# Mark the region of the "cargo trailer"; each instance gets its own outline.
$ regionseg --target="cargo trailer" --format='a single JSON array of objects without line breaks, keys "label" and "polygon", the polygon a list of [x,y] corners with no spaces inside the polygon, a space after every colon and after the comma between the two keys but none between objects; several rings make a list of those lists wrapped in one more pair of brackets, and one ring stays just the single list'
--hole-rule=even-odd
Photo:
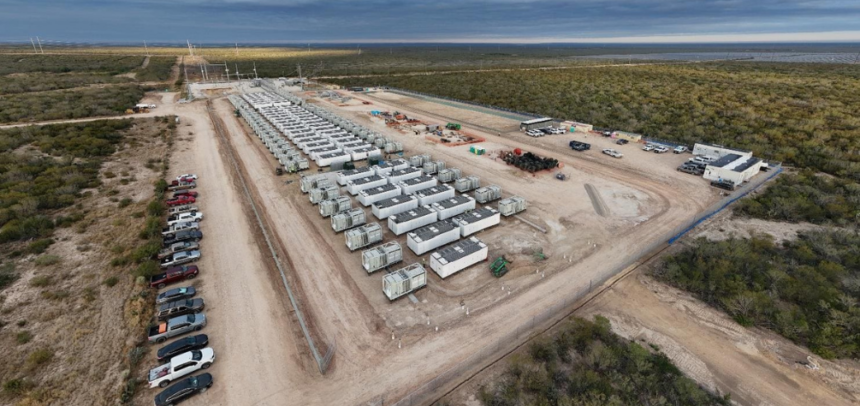
[{"label": "cargo trailer", "polygon": [[339,196],[332,199],[322,201],[319,205],[320,214],[324,217],[330,217],[336,213],[351,209],[351,199],[347,196]]},{"label": "cargo trailer", "polygon": [[405,196],[399,195],[397,196],[378,201],[373,204],[372,213],[379,219],[385,219],[389,217],[418,207],[418,199],[413,196]]},{"label": "cargo trailer", "polygon": [[421,255],[432,250],[457,240],[460,238],[460,231],[452,222],[443,220],[420,228],[407,234],[407,246],[417,255]]},{"label": "cargo trailer", "polygon": [[371,175],[360,178],[351,180],[347,183],[346,187],[349,193],[353,195],[357,195],[363,190],[372,188],[384,185],[388,183],[386,179],[380,176],[376,175]]},{"label": "cargo trailer", "polygon": [[461,173],[460,169],[456,168],[445,168],[447,169],[440,170],[437,175],[438,181],[442,183],[447,183],[455,181],[461,177]]},{"label": "cargo trailer", "polygon": [[493,201],[497,200],[501,198],[501,187],[494,185],[489,185],[489,186],[477,188],[474,193],[475,199],[478,203],[484,204]]},{"label": "cargo trailer", "polygon": [[426,285],[426,271],[421,264],[416,263],[388,274],[383,277],[383,291],[387,298],[391,301],[420,289]]},{"label": "cargo trailer", "polygon": [[393,159],[395,160],[385,161],[373,166],[376,174],[381,176],[389,174],[393,171],[401,170],[410,167],[409,162],[403,159]]},{"label": "cargo trailer", "polygon": [[457,179],[454,183],[454,188],[459,192],[464,193],[476,189],[480,187],[480,179],[476,176],[468,176],[463,178]]},{"label": "cargo trailer", "polygon": [[420,169],[416,168],[409,167],[409,168],[398,170],[393,171],[386,175],[385,176],[389,183],[396,186],[399,182],[409,179],[418,177],[422,175],[422,171]]},{"label": "cargo trailer", "polygon": [[378,247],[366,250],[362,252],[362,265],[365,270],[369,274],[402,261],[402,249],[399,243],[395,242],[390,242],[381,245]]},{"label": "cargo trailer", "polygon": [[332,227],[335,232],[340,232],[366,223],[366,217],[364,211],[360,208],[354,208],[331,215],[331,223]]},{"label": "cargo trailer", "polygon": [[428,206],[420,206],[416,208],[399,214],[393,215],[388,217],[388,228],[396,235],[400,235],[438,221],[438,215],[435,210]]},{"label": "cargo trailer", "polygon": [[345,233],[346,245],[352,251],[383,241],[383,232],[381,226],[377,223],[371,223],[349,230]]},{"label": "cargo trailer", "polygon": [[431,160],[431,156],[428,154],[424,154],[420,155],[416,155],[409,158],[410,165],[414,167],[420,168],[423,167],[424,163],[432,161]]},{"label": "cargo trailer", "polygon": [[451,198],[442,200],[433,204],[432,206],[438,213],[440,220],[448,219],[466,212],[470,210],[474,210],[476,206],[475,200],[471,197],[464,195],[459,195]]},{"label": "cargo trailer", "polygon": [[430,257],[430,267],[443,279],[449,276],[487,259],[488,255],[488,246],[474,237],[463,240],[449,247],[444,248],[433,253]]},{"label": "cargo trailer", "polygon": [[447,185],[439,185],[414,192],[414,194],[419,200],[419,205],[430,205],[439,201],[456,196],[455,195],[455,190],[451,187]]},{"label": "cargo trailer", "polygon": [[337,164],[351,161],[350,155],[346,153],[341,151],[342,152],[336,152],[323,155],[320,156],[315,160],[318,166],[325,167]]},{"label": "cargo trailer", "polygon": [[335,185],[328,185],[323,187],[312,189],[309,193],[309,199],[312,204],[317,204],[325,200],[333,199],[339,196],[340,192],[339,188]]},{"label": "cargo trailer", "polygon": [[504,216],[508,216],[513,215],[519,213],[523,211],[527,208],[527,203],[525,199],[521,197],[517,196],[512,196],[514,197],[507,198],[500,201],[498,205],[498,211]]},{"label": "cargo trailer", "polygon": [[377,202],[397,196],[401,196],[401,191],[399,187],[395,185],[385,184],[385,185],[363,190],[358,194],[357,200],[365,206],[369,206]]},{"label": "cargo trailer", "polygon": [[373,168],[367,167],[362,167],[354,169],[342,171],[338,173],[337,182],[339,184],[342,186],[346,186],[348,182],[353,180],[370,176],[374,174]]},{"label": "cargo trailer", "polygon": [[459,227],[461,237],[466,237],[480,231],[491,227],[500,223],[500,213],[496,210],[490,207],[483,207],[461,215],[455,216],[452,220],[453,224]]},{"label": "cargo trailer", "polygon": [[[399,185],[403,194],[411,194],[421,190],[427,189],[438,185],[437,179],[432,176],[427,175],[423,175],[413,178],[407,179],[398,183],[398,187]],[[419,171],[415,168],[412,168],[417,171]]]}]

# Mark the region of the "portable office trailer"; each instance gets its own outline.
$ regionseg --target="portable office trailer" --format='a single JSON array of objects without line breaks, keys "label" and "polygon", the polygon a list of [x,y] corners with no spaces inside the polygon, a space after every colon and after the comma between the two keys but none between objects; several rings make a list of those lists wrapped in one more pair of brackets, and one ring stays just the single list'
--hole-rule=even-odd
[{"label": "portable office trailer", "polygon": [[416,168],[409,167],[409,168],[398,170],[393,171],[387,175],[384,175],[387,179],[390,184],[397,184],[402,181],[409,179],[418,177],[422,175],[422,171],[420,169]]},{"label": "portable office trailer", "polygon": [[309,199],[312,204],[317,204],[323,201],[335,198],[339,196],[340,194],[339,188],[335,185],[330,185],[322,187],[313,189],[309,192]]},{"label": "portable office trailer", "polygon": [[501,198],[501,187],[494,185],[488,185],[490,186],[482,187],[476,189],[474,195],[477,202],[482,204],[490,202]]},{"label": "portable office trailer", "polygon": [[418,207],[418,199],[413,196],[405,196],[400,195],[377,201],[373,204],[372,213],[379,219],[385,219],[389,217]]},{"label": "portable office trailer", "polygon": [[349,230],[345,233],[346,245],[352,251],[379,242],[383,241],[383,234],[381,226],[377,223],[370,223],[354,229]]},{"label": "portable office trailer", "polygon": [[424,154],[420,155],[416,155],[409,158],[410,164],[411,166],[416,167],[422,167],[424,163],[429,162],[430,162],[431,158],[432,157],[428,154]]},{"label": "portable office trailer", "polygon": [[401,187],[402,194],[410,194],[433,187],[438,185],[436,178],[428,175],[423,175],[421,176],[405,180],[397,184]]},{"label": "portable office trailer", "polygon": [[476,176],[468,176],[463,178],[457,179],[454,184],[454,188],[459,192],[464,193],[469,191],[480,187],[480,179]]},{"label": "portable office trailer", "polygon": [[327,186],[332,184],[328,177],[322,174],[302,176],[300,182],[302,192],[307,193],[311,190],[317,188]]},{"label": "portable office trailer", "polygon": [[341,163],[350,162],[351,158],[349,154],[342,152],[337,152],[321,155],[315,160],[318,166],[323,167],[329,166]]},{"label": "portable office trailer", "polygon": [[512,196],[514,197],[507,198],[500,201],[498,207],[499,212],[504,216],[508,216],[519,213],[523,211],[527,208],[527,203],[525,199],[521,197],[517,196]]},{"label": "portable office trailer", "polygon": [[440,220],[444,220],[466,212],[466,211],[475,209],[475,200],[471,197],[463,195],[460,195],[434,203],[432,206],[438,212]]},{"label": "portable office trailer", "polygon": [[383,277],[383,292],[390,301],[392,301],[426,286],[426,271],[421,264],[415,263],[398,270]]},{"label": "portable office trailer", "polygon": [[362,252],[362,265],[368,274],[387,267],[391,265],[402,261],[402,249],[399,243],[395,242],[389,242],[378,247],[366,250]]},{"label": "portable office trailer", "polygon": [[433,162],[425,162],[423,165],[423,172],[428,175],[435,174],[440,170],[444,170],[446,165],[444,161],[435,161]]},{"label": "portable office trailer", "polygon": [[411,231],[435,222],[438,220],[438,215],[435,210],[428,206],[420,206],[416,208],[399,214],[393,215],[388,217],[388,227],[394,234],[398,236]]},{"label": "portable office trailer", "polygon": [[465,269],[479,262],[486,260],[488,256],[488,246],[475,237],[471,237],[455,244],[450,247],[445,248],[433,253],[430,258],[430,267],[443,279],[449,276]]},{"label": "portable office trailer", "polygon": [[363,190],[358,195],[357,200],[365,206],[368,206],[380,201],[402,195],[399,186],[387,184],[380,186]]},{"label": "portable office trailer", "polygon": [[373,169],[369,167],[356,168],[356,169],[341,171],[338,175],[337,179],[337,183],[343,186],[347,185],[349,181],[366,177],[373,175],[374,173]]},{"label": "portable office trailer", "polygon": [[334,198],[326,200],[320,202],[319,206],[320,214],[324,217],[330,217],[336,213],[351,209],[351,199],[347,196],[339,196]]},{"label": "portable office trailer", "polygon": [[337,233],[366,223],[366,217],[364,211],[360,208],[354,208],[341,212],[337,213],[331,216],[331,223],[332,227]]},{"label": "portable office trailer", "polygon": [[477,232],[499,224],[500,222],[500,213],[496,210],[490,207],[482,207],[467,213],[459,215],[453,218],[452,221],[455,225],[459,227],[461,237],[466,237]]},{"label": "portable office trailer", "polygon": [[419,200],[419,205],[430,205],[439,201],[456,196],[455,195],[455,190],[451,187],[447,185],[440,185],[416,191],[414,194]]},{"label": "portable office trailer", "polygon": [[437,221],[437,222],[420,228],[407,234],[407,245],[416,255],[420,255],[459,239],[460,235],[460,229],[449,221]]},{"label": "portable office trailer", "polygon": [[371,175],[349,181],[346,186],[348,191],[353,195],[357,195],[360,191],[371,188],[381,186],[387,184],[387,180],[377,175]]},{"label": "portable office trailer", "polygon": [[461,173],[460,169],[456,168],[445,168],[447,169],[440,170],[437,175],[438,180],[443,183],[447,183],[455,181],[461,177]]}]

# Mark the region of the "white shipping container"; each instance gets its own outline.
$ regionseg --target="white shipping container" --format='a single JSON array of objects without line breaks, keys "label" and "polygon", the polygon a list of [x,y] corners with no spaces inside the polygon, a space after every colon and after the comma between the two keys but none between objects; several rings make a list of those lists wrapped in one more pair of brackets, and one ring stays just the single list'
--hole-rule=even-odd
[{"label": "white shipping container", "polygon": [[452,187],[445,185],[440,185],[414,192],[414,194],[419,200],[419,205],[430,205],[439,201],[456,196],[455,195],[455,191]]},{"label": "white shipping container", "polygon": [[351,209],[351,199],[347,196],[338,196],[338,197],[320,202],[320,214],[324,217],[329,217],[339,212]]},{"label": "white shipping container", "polygon": [[383,291],[387,298],[391,301],[420,289],[426,285],[426,271],[421,264],[416,263],[398,270],[383,277]]},{"label": "white shipping container", "polygon": [[369,274],[402,261],[402,249],[399,243],[395,242],[389,242],[378,247],[366,250],[362,252],[362,266],[367,272]]},{"label": "white shipping container", "polygon": [[379,186],[374,188],[362,190],[356,199],[365,206],[369,206],[377,202],[397,196],[401,194],[400,188],[398,186],[385,184],[387,185]]},{"label": "white shipping container", "polygon": [[340,148],[332,145],[326,147],[311,149],[307,155],[314,161],[318,160],[321,156],[334,153],[341,152]]},{"label": "white shipping container", "polygon": [[376,172],[376,174],[381,176],[389,174],[394,171],[405,169],[409,167],[409,162],[403,159],[393,159],[395,160],[385,161],[373,166],[373,167]]},{"label": "white shipping container", "polygon": [[420,255],[459,239],[460,235],[459,228],[455,226],[449,221],[437,221],[437,222],[423,227],[407,234],[407,245],[416,255]]},{"label": "white shipping container", "polygon": [[475,209],[475,200],[468,196],[460,195],[434,203],[432,206],[439,214],[439,219],[444,220],[461,214],[467,211]]},{"label": "white shipping container", "polygon": [[496,210],[490,207],[484,207],[472,211],[468,213],[457,216],[452,219],[452,222],[459,227],[461,237],[466,237],[477,232],[491,227],[500,223],[500,213]]},{"label": "white shipping container", "polygon": [[388,183],[387,180],[377,175],[371,175],[361,178],[352,180],[348,182],[346,186],[348,191],[353,195],[357,195],[363,190],[372,188],[384,185]]},{"label": "white shipping container", "polygon": [[318,166],[325,167],[340,163],[343,163],[351,161],[350,155],[344,152],[329,153],[331,154],[322,155],[317,159],[315,160]]},{"label": "white shipping container", "polygon": [[427,206],[419,206],[418,208],[394,215],[388,217],[388,228],[396,235],[400,235],[438,221],[438,215],[435,210]]},{"label": "white shipping container", "polygon": [[402,181],[422,176],[422,170],[415,168],[405,168],[407,169],[397,170],[393,171],[386,175],[385,176],[390,184],[395,185]]},{"label": "white shipping container", "polygon": [[342,171],[338,173],[337,183],[344,187],[348,182],[353,180],[370,176],[373,174],[373,170],[368,167],[363,167],[354,169]]},{"label": "white shipping container", "polygon": [[456,244],[433,253],[430,258],[430,267],[443,279],[449,276],[487,259],[488,255],[488,246],[475,237],[471,237]]},{"label": "white shipping container", "polygon": [[413,196],[405,196],[399,195],[393,197],[375,202],[372,208],[372,213],[379,219],[385,219],[389,217],[418,207],[418,199]]},{"label": "white shipping container", "polygon": [[433,187],[439,185],[435,177],[427,175],[423,175],[418,177],[408,179],[404,181],[399,182],[398,184],[401,188],[402,194],[410,194]]}]

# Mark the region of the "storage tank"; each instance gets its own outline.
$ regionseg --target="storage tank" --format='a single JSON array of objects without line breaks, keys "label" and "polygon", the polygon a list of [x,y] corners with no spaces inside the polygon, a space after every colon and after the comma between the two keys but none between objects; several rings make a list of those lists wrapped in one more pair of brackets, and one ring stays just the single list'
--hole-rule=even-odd
[{"label": "storage tank", "polygon": [[358,194],[357,200],[365,206],[369,206],[375,203],[392,197],[399,196],[401,192],[399,187],[395,185],[385,184],[385,185],[363,190]]},{"label": "storage tank", "polygon": [[429,162],[430,162],[431,158],[432,157],[428,154],[424,154],[420,155],[416,155],[409,158],[410,164],[411,166],[420,168],[421,167],[422,167],[424,163]]},{"label": "storage tank", "polygon": [[332,185],[332,183],[325,174],[319,174],[317,175],[312,175],[302,176],[300,182],[302,192],[307,193],[311,190],[317,188]]},{"label": "storage tank", "polygon": [[366,217],[364,211],[360,208],[354,208],[334,214],[331,218],[331,224],[334,231],[340,232],[366,223]]},{"label": "storage tank", "polygon": [[372,188],[384,185],[388,183],[386,179],[381,177],[377,175],[370,175],[362,178],[354,179],[348,182],[346,186],[347,190],[353,195],[357,195],[363,190]]},{"label": "storage tank", "polygon": [[459,227],[461,237],[466,237],[477,232],[491,227],[500,223],[500,213],[496,210],[490,207],[479,208],[467,213],[456,216],[452,219],[453,224]]},{"label": "storage tank", "polygon": [[439,182],[446,183],[452,182],[460,178],[461,174],[460,169],[456,168],[445,168],[447,169],[440,170],[437,175]]},{"label": "storage tank", "polygon": [[341,151],[342,152],[336,152],[323,155],[320,156],[315,160],[318,166],[325,167],[340,163],[343,163],[351,161],[350,155],[346,153]]},{"label": "storage tank", "polygon": [[410,166],[409,162],[403,159],[395,159],[393,160],[385,161],[373,166],[373,167],[376,172],[376,174],[381,176],[389,174],[393,171],[405,169]]},{"label": "storage tank", "polygon": [[501,198],[501,188],[496,185],[488,185],[490,186],[482,187],[476,189],[474,194],[476,202],[483,204],[496,200]]},{"label": "storage tank", "polygon": [[351,209],[351,199],[347,196],[339,196],[332,199],[322,201],[319,206],[320,214],[324,217],[329,217],[339,212]]},{"label": "storage tank", "polygon": [[480,179],[476,176],[468,176],[463,178],[457,179],[454,183],[454,188],[459,192],[464,193],[469,191],[480,187]]},{"label": "storage tank", "polygon": [[382,281],[383,283],[383,291],[387,298],[391,301],[420,289],[426,285],[426,271],[421,264],[415,263],[384,276]]},{"label": "storage tank", "polygon": [[309,192],[309,199],[312,204],[317,204],[325,200],[332,199],[339,196],[340,194],[339,188],[335,185],[330,185],[322,187],[313,189]]},{"label": "storage tank", "polygon": [[[416,177],[412,178],[399,182],[398,184],[401,188],[402,194],[411,194],[421,190],[427,189],[438,185],[437,179],[432,176],[426,175]],[[419,172],[421,171],[416,168],[412,168]]]},{"label": "storage tank", "polygon": [[438,212],[439,220],[443,220],[448,219],[466,212],[467,211],[475,209],[475,200],[469,196],[463,195],[455,196],[451,198],[442,200],[436,203],[431,206]]},{"label": "storage tank", "polygon": [[449,221],[442,220],[420,228],[407,234],[407,245],[416,255],[420,255],[459,239],[460,235],[459,228]]},{"label": "storage tank", "polygon": [[473,236],[462,241],[433,253],[430,257],[430,267],[443,279],[449,276],[487,259],[488,255],[488,246]]},{"label": "storage tank", "polygon": [[346,245],[352,251],[379,242],[383,241],[383,234],[381,226],[377,223],[370,223],[357,228],[351,229],[345,233]]},{"label": "storage tank", "polygon": [[388,217],[388,228],[396,235],[400,235],[438,221],[438,215],[435,210],[428,206],[420,206],[416,208],[399,214],[393,215]]},{"label": "storage tank", "polygon": [[413,196],[405,196],[400,195],[389,198],[375,202],[372,207],[372,213],[379,219],[385,219],[389,217],[418,207],[418,199]]},{"label": "storage tank", "polygon": [[453,197],[455,196],[455,192],[453,188],[447,185],[439,185],[414,192],[414,194],[419,200],[419,205],[430,205],[444,199]]},{"label": "storage tank", "polygon": [[367,167],[362,167],[354,169],[342,171],[338,173],[337,179],[337,183],[344,187],[348,182],[353,180],[370,176],[374,174],[373,168]]},{"label": "storage tank", "polygon": [[527,208],[527,203],[525,199],[518,196],[514,196],[509,198],[504,199],[499,202],[498,209],[501,214],[506,217],[512,215],[519,213],[523,211]]},{"label": "storage tank", "polygon": [[362,254],[362,265],[367,272],[369,274],[402,261],[402,249],[399,243],[395,242],[389,242],[377,247],[363,251]]},{"label": "storage tank", "polygon": [[444,161],[436,161],[432,162],[425,162],[423,165],[423,172],[428,175],[436,174],[439,171],[445,169],[446,165]]},{"label": "storage tank", "polygon": [[387,179],[389,184],[395,185],[402,181],[409,179],[418,177],[422,175],[421,169],[409,167],[404,169],[392,171],[388,175],[384,175]]}]

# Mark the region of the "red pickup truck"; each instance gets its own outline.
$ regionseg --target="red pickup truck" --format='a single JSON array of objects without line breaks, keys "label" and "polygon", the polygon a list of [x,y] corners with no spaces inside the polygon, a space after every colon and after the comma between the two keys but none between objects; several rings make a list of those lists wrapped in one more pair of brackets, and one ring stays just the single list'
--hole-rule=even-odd
[{"label": "red pickup truck", "polygon": [[174,198],[183,196],[187,196],[195,198],[197,198],[199,194],[195,191],[187,190],[181,190],[183,191],[178,191],[173,194]]},{"label": "red pickup truck", "polygon": [[167,200],[166,203],[169,206],[175,206],[184,205],[188,204],[195,203],[195,198],[190,196],[178,196]]},{"label": "red pickup truck", "polygon": [[190,265],[188,266],[178,266],[169,268],[163,273],[152,276],[150,280],[150,287],[160,289],[170,284],[181,281],[195,278],[199,272],[198,267],[194,265]]}]

